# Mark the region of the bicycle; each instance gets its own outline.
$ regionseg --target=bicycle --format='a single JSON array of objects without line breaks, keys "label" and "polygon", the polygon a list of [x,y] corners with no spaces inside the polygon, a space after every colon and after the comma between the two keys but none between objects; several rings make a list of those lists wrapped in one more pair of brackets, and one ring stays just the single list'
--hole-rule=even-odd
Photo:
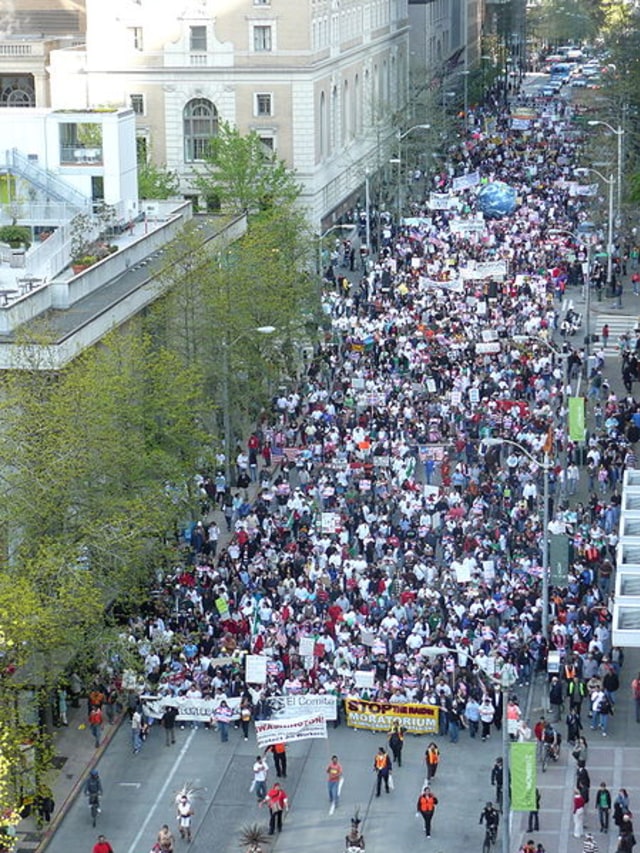
[{"label": "bicycle", "polygon": [[491,826],[487,826],[483,843],[482,853],[491,853],[496,844],[497,836],[497,826],[493,825]]},{"label": "bicycle", "polygon": [[92,826],[95,828],[96,824],[97,816],[100,812],[100,799],[98,794],[89,794],[89,804],[92,822]]},{"label": "bicycle", "polygon": [[552,743],[545,743],[542,753],[541,769],[544,774],[548,765],[551,761],[556,762],[558,761],[558,749]]}]

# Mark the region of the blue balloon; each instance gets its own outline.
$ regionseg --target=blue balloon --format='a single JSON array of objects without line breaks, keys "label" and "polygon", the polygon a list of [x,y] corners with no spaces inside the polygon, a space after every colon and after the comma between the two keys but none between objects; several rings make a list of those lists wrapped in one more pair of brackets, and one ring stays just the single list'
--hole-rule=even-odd
[{"label": "blue balloon", "polygon": [[501,218],[510,215],[516,209],[516,193],[515,189],[501,181],[495,181],[482,186],[477,195],[477,203],[479,208],[486,217]]}]

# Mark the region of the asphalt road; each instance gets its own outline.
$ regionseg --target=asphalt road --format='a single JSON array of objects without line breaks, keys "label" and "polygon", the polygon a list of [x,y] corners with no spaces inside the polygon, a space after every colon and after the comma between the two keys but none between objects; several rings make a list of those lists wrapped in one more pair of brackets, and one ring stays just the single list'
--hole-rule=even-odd
[{"label": "asphalt road", "polygon": [[[395,791],[375,798],[373,760],[377,748],[385,743],[385,736],[341,727],[329,730],[329,739],[300,742],[289,747],[289,770],[285,785],[291,804],[283,832],[272,847],[279,853],[314,851],[342,851],[351,816],[359,809],[368,853],[387,853],[391,849],[410,850],[415,844],[450,853],[465,853],[482,848],[483,831],[477,824],[482,805],[491,797],[490,769],[501,748],[498,734],[485,744],[462,733],[458,745],[438,738],[443,759],[433,788],[440,800],[429,841],[425,838],[421,820],[415,819],[415,805],[424,777],[423,755],[429,740],[424,736],[407,736],[402,768],[394,771]],[[195,803],[191,853],[239,851],[239,828],[250,822],[268,823],[267,809],[258,808],[254,794],[249,791],[257,748],[251,738],[246,744],[238,731],[232,730],[229,743],[222,745],[217,734],[205,730],[177,729],[177,745],[166,748],[162,730],[154,730],[138,756],[132,755],[126,721],[104,754],[99,766],[105,791],[97,828],[94,832],[84,798],[79,798],[72,806],[48,847],[48,853],[89,853],[99,831],[106,834],[116,853],[149,853],[160,825],[167,822],[177,836],[173,798],[186,781],[199,789]],[[330,817],[324,771],[333,752],[340,756],[345,778],[339,809]],[[268,781],[276,781],[272,768]],[[188,847],[178,840],[177,849]]]}]

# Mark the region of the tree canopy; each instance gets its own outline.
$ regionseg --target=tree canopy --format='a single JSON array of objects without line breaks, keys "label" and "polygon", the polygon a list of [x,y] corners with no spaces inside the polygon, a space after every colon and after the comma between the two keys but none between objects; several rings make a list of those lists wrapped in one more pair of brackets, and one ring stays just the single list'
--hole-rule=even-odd
[{"label": "tree canopy", "polygon": [[209,152],[196,179],[196,185],[206,199],[215,199],[223,209],[254,214],[261,211],[292,205],[300,195],[301,188],[295,179],[295,175],[283,160],[267,147],[255,132],[244,135],[228,123],[221,122],[217,135],[210,140]]}]

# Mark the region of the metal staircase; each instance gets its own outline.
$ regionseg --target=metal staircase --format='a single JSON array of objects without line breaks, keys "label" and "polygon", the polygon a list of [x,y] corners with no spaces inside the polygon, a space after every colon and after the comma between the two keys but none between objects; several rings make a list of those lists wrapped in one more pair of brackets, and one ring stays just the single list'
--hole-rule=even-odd
[{"label": "metal staircase", "polygon": [[18,149],[14,148],[5,152],[5,159],[4,170],[0,164],[0,170],[19,177],[23,179],[43,193],[47,199],[62,202],[70,206],[77,212],[88,212],[91,207],[91,200],[82,195],[63,179],[24,156]]}]

